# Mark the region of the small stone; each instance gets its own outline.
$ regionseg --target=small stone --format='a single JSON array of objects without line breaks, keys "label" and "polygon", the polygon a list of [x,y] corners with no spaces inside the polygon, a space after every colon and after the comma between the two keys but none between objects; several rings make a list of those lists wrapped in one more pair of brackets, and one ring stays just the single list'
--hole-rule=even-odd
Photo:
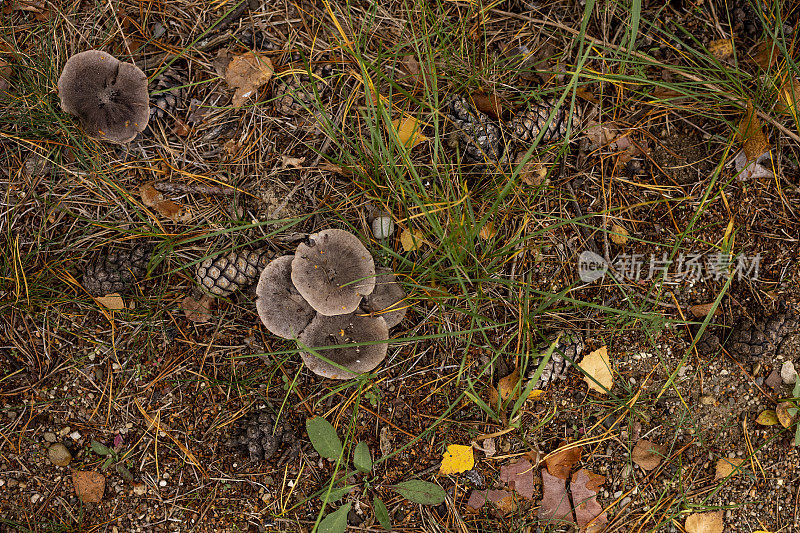
[{"label": "small stone", "polygon": [[133,491],[135,495],[140,496],[144,495],[146,492],[146,486],[144,483],[138,482],[140,483],[135,483],[133,487]]},{"label": "small stone", "polygon": [[43,497],[39,494],[33,494],[31,497],[31,503],[36,503]]},{"label": "small stone", "polygon": [[50,443],[54,443],[57,441],[57,437],[55,433],[51,432],[48,432],[44,433],[44,439],[45,441]]},{"label": "small stone", "polygon": [[781,378],[785,384],[790,385],[796,383],[798,375],[792,361],[785,361],[781,367],[780,374]]},{"label": "small stone", "polygon": [[76,430],[71,433],[70,432],[70,437],[75,441],[76,441],[80,440],[82,436],[80,432]]},{"label": "small stone", "polygon": [[765,381],[766,385],[775,390],[780,386],[781,382],[781,377],[780,372],[776,367],[770,374]]},{"label": "small stone", "polygon": [[53,465],[65,467],[71,462],[72,456],[67,447],[60,443],[56,443],[49,447],[48,452],[48,458]]},{"label": "small stone", "polygon": [[394,231],[394,223],[390,216],[383,215],[375,218],[372,223],[372,227],[373,233],[376,239],[384,239],[390,237]]},{"label": "small stone", "polygon": [[714,405],[715,401],[714,397],[710,395],[704,395],[700,397],[700,403],[703,405]]}]

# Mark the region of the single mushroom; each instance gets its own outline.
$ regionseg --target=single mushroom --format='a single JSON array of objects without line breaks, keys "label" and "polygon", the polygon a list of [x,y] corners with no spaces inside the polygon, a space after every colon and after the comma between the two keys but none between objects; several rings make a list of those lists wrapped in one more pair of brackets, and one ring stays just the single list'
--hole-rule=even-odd
[{"label": "single mushroom", "polygon": [[146,128],[150,116],[147,78],[143,72],[132,63],[121,62],[109,54],[99,50],[88,50],[71,56],[67,61],[58,81],[58,89],[63,110],[78,117],[83,127],[89,135],[115,143],[127,143]]},{"label": "single mushroom", "polygon": [[282,338],[291,339],[297,338],[314,318],[315,311],[301,295],[292,283],[291,275],[293,255],[286,255],[273,260],[262,270],[256,290],[256,307],[260,318],[265,327],[272,333]]},{"label": "single mushroom", "polygon": [[317,312],[326,316],[332,316],[353,313],[361,303],[362,297],[370,294],[375,286],[375,268],[372,256],[356,236],[346,231],[338,229],[327,229],[311,235],[307,244],[301,243],[298,247],[292,263],[291,280],[300,293]]},{"label": "single mushroom", "polygon": [[[371,371],[386,358],[388,343],[388,328],[385,320],[381,317],[360,316],[355,313],[333,316],[317,314],[298,339],[302,345],[313,349],[319,356],[301,350],[301,357],[308,368],[317,375],[332,379],[348,379],[359,373]],[[321,356],[347,369],[344,370],[326,361]],[[375,342],[377,344],[361,344]]]},{"label": "single mushroom", "polygon": [[388,327],[391,328],[399,324],[405,316],[407,308],[404,302],[406,295],[404,290],[396,280],[394,273],[389,268],[379,267],[376,270],[376,283],[375,288],[372,293],[364,297],[360,308],[371,314],[382,316],[386,321]]}]

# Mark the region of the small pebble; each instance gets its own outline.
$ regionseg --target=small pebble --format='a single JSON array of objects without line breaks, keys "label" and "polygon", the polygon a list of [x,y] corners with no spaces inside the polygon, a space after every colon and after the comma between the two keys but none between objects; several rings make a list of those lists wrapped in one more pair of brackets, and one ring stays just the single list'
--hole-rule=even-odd
[{"label": "small pebble", "polygon": [[798,375],[796,370],[792,361],[787,361],[782,364],[780,372],[781,378],[785,384],[790,385],[796,383]]},{"label": "small pebble", "polygon": [[70,433],[70,437],[75,441],[76,441],[80,440],[82,436],[80,432],[76,430],[75,432]]},{"label": "small pebble", "polygon": [[394,223],[390,216],[381,215],[375,218],[372,223],[372,227],[373,233],[376,239],[384,239],[390,237],[394,231]]},{"label": "small pebble", "polygon": [[53,465],[65,467],[72,461],[72,456],[68,449],[62,443],[56,443],[48,448],[48,458]]},{"label": "small pebble", "polygon": [[51,432],[48,432],[44,433],[44,439],[45,441],[50,443],[54,443],[57,441],[57,437],[55,433]]},{"label": "small pebble", "polygon": [[159,486],[164,487],[167,485],[167,481],[162,479],[162,480],[159,481]]}]

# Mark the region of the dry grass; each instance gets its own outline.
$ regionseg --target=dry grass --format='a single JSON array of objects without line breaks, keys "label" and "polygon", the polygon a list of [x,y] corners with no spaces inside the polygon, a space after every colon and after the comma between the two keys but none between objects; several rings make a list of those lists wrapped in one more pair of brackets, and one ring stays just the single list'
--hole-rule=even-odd
[{"label": "dry grass", "polygon": [[[606,2],[585,13],[569,2],[551,2],[535,10],[519,8],[525,2],[347,2],[292,3],[224,2],[124,2],[112,4],[12,2],[0,27],[0,59],[14,66],[11,92],[0,104],[3,201],[0,222],[0,481],[16,483],[0,501],[0,528],[34,531],[125,530],[240,530],[273,524],[281,531],[310,530],[319,518],[318,492],[330,475],[301,432],[306,416],[325,416],[351,444],[366,440],[377,459],[384,427],[394,436],[373,477],[348,498],[363,503],[364,526],[379,530],[369,506],[376,493],[384,499],[400,531],[534,531],[538,506],[527,502],[508,517],[466,513],[466,482],[433,476],[444,446],[499,432],[497,456],[481,458],[478,469],[491,486],[501,465],[535,447],[549,453],[564,439],[584,445],[584,465],[610,478],[600,499],[612,520],[609,531],[656,531],[682,524],[688,510],[714,509],[746,499],[769,503],[759,511],[733,504],[734,518],[755,513],[745,527],[791,527],[792,519],[772,508],[783,493],[748,493],[791,470],[774,457],[783,437],[754,431],[750,410],[770,403],[755,391],[752,404],[731,406],[727,442],[704,426],[696,391],[706,392],[720,367],[742,379],[721,387],[752,388],[753,367],[691,350],[688,305],[719,300],[722,323],[798,300],[796,124],[767,105],[772,97],[747,59],[756,38],[737,28],[737,66],[714,60],[706,51],[707,41],[731,34],[729,19],[716,4],[684,10],[647,6],[629,18],[629,6]],[[413,308],[392,340],[387,361],[370,376],[340,383],[322,382],[303,368],[294,345],[274,338],[261,327],[248,291],[216,303],[213,322],[200,326],[185,320],[179,302],[195,287],[194,266],[205,257],[235,247],[265,247],[277,255],[289,252],[308,234],[333,225],[359,234],[380,262],[400,274]],[[123,148],[93,141],[59,108],[55,82],[68,55],[95,47],[136,62],[151,79],[169,67],[182,75],[188,96],[175,113]],[[546,171],[546,181],[533,185],[521,166],[476,176],[462,165],[447,139],[452,127],[440,109],[448,94],[498,93],[507,111],[548,96],[584,113],[565,141],[529,149],[525,159]],[[757,283],[702,282],[697,286],[624,280],[585,285],[575,278],[577,255],[588,248],[610,259],[621,253],[677,254],[728,249],[762,254],[767,270]],[[588,393],[578,372],[514,414],[488,402],[490,388],[513,369],[534,370],[541,350],[558,330],[578,330],[592,349],[608,344],[617,366],[617,385],[608,397]],[[237,110],[215,60],[221,51],[245,53],[247,32],[262,31],[275,46],[267,52],[282,77],[288,68],[327,64],[333,73],[297,118],[275,114],[273,85]],[[144,494],[112,471],[100,506],[84,506],[75,499],[67,473],[47,462],[43,434],[68,427],[75,468],[98,469],[103,461],[88,446],[123,436],[127,465]],[[125,297],[129,310],[105,310],[81,287],[82,266],[105,249],[145,242],[156,246],[146,279]],[[305,445],[298,461],[246,465],[226,445],[237,418],[265,404],[296,428]],[[739,183],[727,165],[739,145],[733,130],[748,96],[758,104],[785,169],[770,183]],[[752,476],[724,493],[703,464],[746,438]],[[138,186],[152,182],[183,185],[169,197],[191,209],[192,221],[175,225],[142,204]],[[421,475],[451,491],[442,507],[419,507],[386,490],[386,485]],[[629,452],[639,435],[669,444],[667,459],[655,472],[641,473],[630,464]],[[620,148],[588,146],[584,127],[589,120],[611,124],[639,151],[630,162]],[[405,115],[422,121],[428,141],[408,152],[391,133],[391,120]],[[379,208],[391,214],[399,227],[393,239],[374,240],[368,218]],[[425,246],[407,253],[396,237],[406,228],[423,232]],[[613,223],[631,233],[624,248],[614,243]],[[630,49],[631,24],[640,30],[635,50]],[[676,376],[689,363],[691,380]],[[767,12],[765,28],[780,27]]]}]

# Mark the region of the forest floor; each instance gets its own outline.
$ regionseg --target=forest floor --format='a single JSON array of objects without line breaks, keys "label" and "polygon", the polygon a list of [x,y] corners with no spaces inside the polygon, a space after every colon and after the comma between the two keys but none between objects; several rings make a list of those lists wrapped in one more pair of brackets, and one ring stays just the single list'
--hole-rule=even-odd
[{"label": "forest floor", "polygon": [[[86,1],[5,0],[0,27],[0,532],[276,531],[521,532],[553,531],[800,532],[800,456],[795,445],[797,388],[792,388],[800,344],[794,313],[800,312],[800,143],[795,103],[798,13],[792,2],[458,1]],[[404,321],[391,329],[387,359],[371,372],[341,382],[317,377],[304,366],[296,343],[273,336],[258,320],[253,286],[213,300],[207,316],[186,316],[186,296],[201,294],[195,268],[204,260],[234,250],[262,250],[272,257],[289,254],[311,234],[333,226],[357,234],[379,265],[393,269],[407,294]],[[131,142],[119,145],[97,140],[61,108],[57,82],[69,56],[88,49],[100,49],[141,68],[150,81],[150,103],[164,107]],[[87,267],[142,247],[148,261],[117,296],[89,294]],[[237,444],[254,412],[268,413],[276,448],[255,461]],[[559,332],[584,358],[550,383],[535,381]],[[244,77],[253,85],[237,91],[231,65],[243,58],[265,67]],[[526,110],[538,110],[533,138],[513,129]],[[453,116],[453,97],[462,97],[475,124]],[[309,436],[324,418],[338,436]],[[391,235],[376,235],[373,221],[391,218]],[[587,276],[590,259],[607,270],[597,280]],[[320,447],[344,443],[335,461]],[[363,451],[364,442],[374,463],[363,469]]]}]

